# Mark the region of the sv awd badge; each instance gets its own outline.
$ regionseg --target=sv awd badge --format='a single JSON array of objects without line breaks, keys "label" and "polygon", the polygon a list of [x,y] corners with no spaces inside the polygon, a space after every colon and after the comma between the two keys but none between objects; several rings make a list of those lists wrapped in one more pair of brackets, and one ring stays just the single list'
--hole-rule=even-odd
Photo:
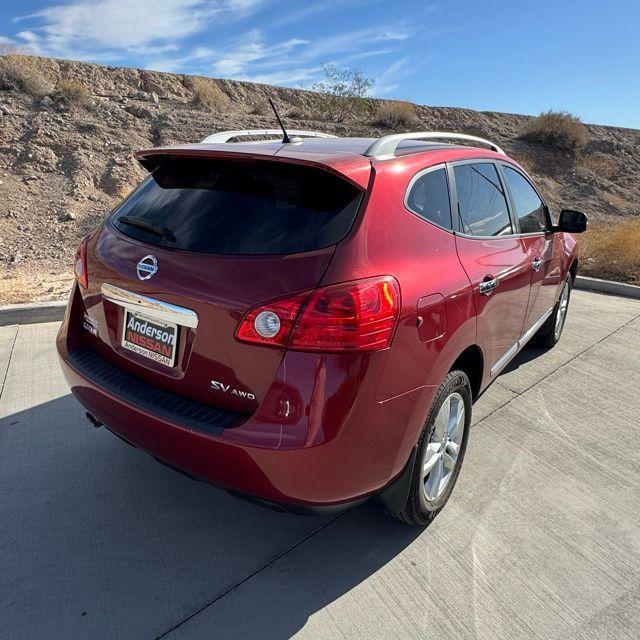
[{"label": "sv awd badge", "polygon": [[257,398],[254,394],[244,390],[240,390],[232,387],[221,382],[215,380],[211,380],[210,385],[212,390],[218,391],[239,397],[244,398],[251,400],[255,400]]}]

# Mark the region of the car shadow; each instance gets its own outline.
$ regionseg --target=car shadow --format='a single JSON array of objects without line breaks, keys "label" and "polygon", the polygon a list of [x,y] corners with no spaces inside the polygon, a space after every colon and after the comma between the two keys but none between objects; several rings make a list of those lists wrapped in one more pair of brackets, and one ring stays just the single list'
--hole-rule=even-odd
[{"label": "car shadow", "polygon": [[509,363],[500,374],[501,375],[517,370],[520,366],[532,361],[544,355],[548,352],[548,348],[541,347],[533,345],[526,345]]},{"label": "car shadow", "polygon": [[226,492],[168,469],[105,430],[89,427],[81,407],[70,394],[3,418],[0,423],[0,511],[3,515],[0,536],[4,574],[0,583],[0,618],[8,622],[11,637],[45,637],[54,629],[64,630],[65,637],[159,637],[177,627],[186,633],[202,624],[225,630],[219,637],[287,638],[306,625],[308,618],[375,573],[424,532],[395,521],[370,502],[333,518],[317,518],[277,513],[229,496]]}]

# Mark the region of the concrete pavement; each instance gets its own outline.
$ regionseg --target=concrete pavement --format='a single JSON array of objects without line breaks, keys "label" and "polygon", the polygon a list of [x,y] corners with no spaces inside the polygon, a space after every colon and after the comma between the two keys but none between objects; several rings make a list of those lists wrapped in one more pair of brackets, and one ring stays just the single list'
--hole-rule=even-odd
[{"label": "concrete pavement", "polygon": [[575,290],[562,342],[548,353],[526,348],[476,405],[468,452],[458,484],[448,505],[430,527],[421,531],[396,523],[368,503],[329,520],[277,514],[231,498],[219,490],[172,472],[103,430],[88,428],[81,407],[73,400],[58,369],[53,342],[58,323],[0,327],[0,638],[171,638],[483,638],[634,639],[640,636],[640,369],[640,302]]}]

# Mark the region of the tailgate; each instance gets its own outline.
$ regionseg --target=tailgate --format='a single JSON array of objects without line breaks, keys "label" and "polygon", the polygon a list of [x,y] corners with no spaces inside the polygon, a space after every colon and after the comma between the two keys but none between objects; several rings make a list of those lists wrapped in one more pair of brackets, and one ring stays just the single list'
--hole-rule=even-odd
[{"label": "tailgate", "polygon": [[[233,411],[250,412],[255,410],[273,381],[283,355],[282,350],[243,343],[235,339],[235,331],[244,313],[258,303],[292,293],[311,290],[318,284],[333,254],[333,248],[282,257],[216,257],[149,247],[125,237],[105,226],[92,241],[89,289],[83,293],[84,306],[97,335],[86,331],[86,340],[104,358],[124,371],[156,386],[191,399]],[[149,325],[176,325],[175,363],[171,366],[125,347],[126,333],[125,318],[147,321]],[[149,281],[137,279],[137,263],[151,252],[157,260],[158,271]]]}]

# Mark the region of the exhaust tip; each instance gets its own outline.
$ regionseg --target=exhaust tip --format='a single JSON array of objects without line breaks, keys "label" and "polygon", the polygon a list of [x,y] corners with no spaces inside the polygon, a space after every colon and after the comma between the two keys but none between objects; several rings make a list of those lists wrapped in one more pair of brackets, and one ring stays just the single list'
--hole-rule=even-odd
[{"label": "exhaust tip", "polygon": [[98,428],[104,425],[103,424],[103,423],[98,420],[95,416],[88,412],[85,413],[87,419],[93,427]]}]

